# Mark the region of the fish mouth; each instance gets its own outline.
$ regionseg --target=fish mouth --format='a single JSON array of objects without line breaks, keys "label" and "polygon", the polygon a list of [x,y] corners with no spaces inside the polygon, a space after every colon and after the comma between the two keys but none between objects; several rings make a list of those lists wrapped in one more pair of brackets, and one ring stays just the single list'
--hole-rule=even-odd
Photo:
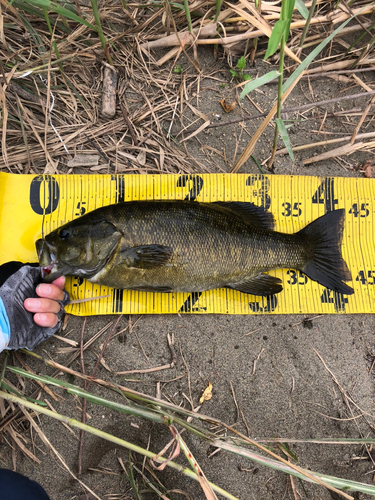
[{"label": "fish mouth", "polygon": [[61,276],[62,276],[63,272],[59,271],[57,262],[54,258],[54,255],[52,250],[48,243],[44,239],[40,239],[35,242],[39,263],[41,271],[41,277],[44,281],[51,282]]},{"label": "fish mouth", "polygon": [[54,270],[55,267],[55,263],[51,262],[51,264],[47,266],[41,267],[41,275],[42,279],[48,279],[48,277],[52,274],[54,275],[54,279],[55,279],[56,269]]}]

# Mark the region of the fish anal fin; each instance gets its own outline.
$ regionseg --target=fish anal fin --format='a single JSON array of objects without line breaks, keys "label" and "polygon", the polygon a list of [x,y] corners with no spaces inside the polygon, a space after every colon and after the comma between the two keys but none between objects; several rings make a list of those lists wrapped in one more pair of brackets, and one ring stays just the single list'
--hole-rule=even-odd
[{"label": "fish anal fin", "polygon": [[173,254],[172,248],[164,245],[153,244],[151,245],[144,245],[128,248],[121,250],[121,255],[127,266],[140,269],[152,269],[164,266],[171,258]]},{"label": "fish anal fin", "polygon": [[268,211],[264,208],[249,202],[214,202],[209,205],[213,205],[217,207],[220,207],[224,210],[230,211],[242,219],[249,224],[266,229],[273,230],[274,226],[274,217],[272,213]]},{"label": "fish anal fin", "polygon": [[244,282],[235,284],[227,285],[227,287],[241,292],[258,296],[266,296],[275,294],[281,292],[283,289],[282,282],[279,278],[262,273],[255,276]]}]

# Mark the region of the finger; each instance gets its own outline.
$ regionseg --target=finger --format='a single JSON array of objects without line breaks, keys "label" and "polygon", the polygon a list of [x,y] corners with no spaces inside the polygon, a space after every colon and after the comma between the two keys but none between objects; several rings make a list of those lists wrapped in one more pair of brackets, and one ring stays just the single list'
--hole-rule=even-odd
[{"label": "finger", "polygon": [[51,313],[38,313],[34,315],[34,322],[38,325],[42,327],[52,327],[56,326],[58,322],[58,318],[55,314]]},{"label": "finger", "polygon": [[54,284],[48,284],[42,283],[37,286],[36,291],[37,295],[42,298],[46,298],[54,300],[63,300],[64,296],[63,290],[58,286]]},{"label": "finger", "polygon": [[54,300],[46,299],[45,298],[39,299],[33,298],[29,298],[24,301],[24,308],[30,312],[37,313],[56,313],[60,312],[61,308],[58,302]]},{"label": "finger", "polygon": [[55,285],[61,289],[63,289],[64,288],[66,279],[65,276],[61,276],[52,282],[53,285]]}]

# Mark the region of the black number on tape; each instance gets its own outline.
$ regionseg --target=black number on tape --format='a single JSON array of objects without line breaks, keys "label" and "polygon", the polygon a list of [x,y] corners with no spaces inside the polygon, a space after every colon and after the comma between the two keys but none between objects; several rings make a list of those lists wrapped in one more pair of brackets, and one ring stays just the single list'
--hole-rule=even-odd
[{"label": "black number on tape", "polygon": [[270,183],[269,178],[261,174],[254,174],[247,178],[246,182],[246,186],[254,186],[258,182],[260,182],[261,187],[257,190],[254,191],[253,195],[259,197],[261,202],[261,206],[268,210],[271,204],[271,198],[268,193],[270,187]]},{"label": "black number on tape", "polygon": [[369,270],[368,271],[360,270],[356,278],[356,281],[361,282],[361,284],[366,285],[374,285],[375,271]]},{"label": "black number on tape", "polygon": [[284,207],[284,212],[280,215],[287,217],[291,216],[295,217],[299,217],[302,213],[302,209],[300,207],[301,203],[297,202],[294,203],[293,208],[291,204],[292,203],[286,202],[282,204],[283,209]]},{"label": "black number on tape", "polygon": [[124,175],[120,174],[121,175],[111,175],[111,181],[115,181],[116,191],[116,203],[119,203],[124,202],[125,196],[125,182]]},{"label": "black number on tape", "polygon": [[358,203],[354,203],[349,211],[349,214],[351,214],[355,217],[357,218],[358,217],[364,218],[368,216],[369,214],[368,203],[362,203],[358,209]]},{"label": "black number on tape", "polygon": [[87,204],[85,203],[87,202],[78,202],[77,207],[76,206],[77,210],[75,213],[76,216],[81,216],[85,214],[86,212],[86,207],[82,206]]},{"label": "black number on tape", "polygon": [[73,287],[77,287],[77,288],[81,286],[83,284],[84,280],[82,277],[76,277],[72,279],[77,282],[73,284]]},{"label": "black number on tape", "polygon": [[191,312],[195,310],[194,307],[195,304],[199,299],[202,294],[202,292],[192,292],[189,296],[185,301],[181,308],[180,307],[179,313],[184,313]]},{"label": "black number on tape", "polygon": [[202,177],[195,175],[187,174],[180,177],[177,182],[177,187],[185,187],[191,183],[193,184],[188,194],[186,195],[185,200],[190,201],[194,201],[199,195],[203,187],[203,181]]},{"label": "black number on tape", "polygon": [[307,276],[300,271],[296,271],[291,269],[287,271],[287,273],[290,277],[290,278],[287,282],[288,284],[295,285],[304,285],[306,284],[308,280]]},{"label": "black number on tape", "polygon": [[[276,309],[278,302],[277,296],[275,295],[270,295],[265,298],[264,297],[260,298],[261,302],[251,302],[250,301],[249,306],[252,311],[253,312],[257,313],[268,312],[272,312]],[[266,299],[266,304],[264,304],[264,303]]]},{"label": "black number on tape", "polygon": [[334,304],[334,305],[336,312],[345,312],[345,306],[348,302],[348,298],[345,295],[341,293],[335,292],[329,289],[325,289],[321,296],[321,301],[323,304],[326,303],[330,303]]},{"label": "black number on tape", "polygon": [[312,198],[312,203],[317,204],[324,204],[326,213],[333,211],[338,203],[338,200],[334,196],[334,178],[326,178],[320,185],[315,193]]},{"label": "black number on tape", "polygon": [[30,187],[30,206],[35,213],[39,215],[50,214],[55,211],[58,205],[60,192],[58,182],[54,177],[46,175],[40,175],[33,178]]},{"label": "black number on tape", "polygon": [[113,298],[112,309],[113,313],[122,313],[123,307],[123,298],[124,290],[120,289],[115,289],[114,292]]}]

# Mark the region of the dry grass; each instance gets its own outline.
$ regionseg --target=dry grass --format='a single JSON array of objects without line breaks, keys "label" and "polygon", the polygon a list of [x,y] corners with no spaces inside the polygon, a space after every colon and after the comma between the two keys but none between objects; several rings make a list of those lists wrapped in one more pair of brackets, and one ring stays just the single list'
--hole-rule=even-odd
[{"label": "dry grass", "polygon": [[[200,79],[204,76],[199,67],[199,45],[210,45],[217,57],[227,57],[231,66],[233,56],[244,55],[253,59],[264,55],[267,41],[274,23],[278,19],[280,7],[269,2],[262,2],[261,13],[247,0],[231,4],[224,2],[215,23],[216,3],[196,0],[189,4],[192,22],[192,33],[188,32],[188,21],[184,10],[166,2],[117,4],[102,2],[100,9],[100,20],[105,42],[105,49],[98,35],[89,25],[95,23],[91,5],[69,5],[89,26],[49,11],[45,13],[41,9],[21,0],[11,3],[0,0],[0,67],[1,81],[0,92],[2,132],[0,168],[16,173],[60,173],[75,172],[67,163],[78,153],[94,154],[96,147],[102,153],[99,166],[86,166],[87,170],[103,173],[189,173],[195,171],[212,171],[213,167],[197,162],[189,153],[186,142],[189,138],[196,137],[213,121],[193,107],[193,98],[200,93]],[[375,61],[373,44],[374,38],[370,15],[375,9],[374,2],[356,0],[349,5],[341,1],[336,9],[333,3],[321,2],[317,4],[304,44],[299,48],[304,20],[295,8],[287,50],[286,71],[292,71],[307,49],[318,44],[333,30],[354,13],[362,13],[336,37],[327,54],[314,62],[306,73],[310,75],[324,74],[324,78],[339,78],[339,71],[344,69],[349,84],[354,76],[361,81],[354,72],[372,68]],[[117,109],[113,119],[103,118],[101,111],[102,97],[113,91],[117,91]],[[118,80],[116,90],[103,88],[104,59],[112,61]],[[182,53],[191,61],[191,67],[180,75],[172,72]],[[347,33],[358,35],[358,42],[350,47],[344,40]],[[372,101],[364,99],[365,116],[371,116]],[[161,57],[157,48],[167,48],[168,52]],[[352,136],[351,147],[358,148]],[[171,130],[178,136],[175,141],[171,135]],[[356,135],[362,124],[359,119]],[[256,50],[252,43],[258,39]]]},{"label": "dry grass", "polygon": [[[0,0],[0,106],[1,146],[0,169],[14,173],[73,173],[75,168],[67,163],[79,154],[101,155],[99,165],[80,164],[87,172],[144,174],[208,172],[218,171],[214,166],[199,162],[189,153],[188,141],[194,137],[200,139],[205,128],[245,121],[241,118],[216,124],[198,109],[194,99],[201,94],[200,83],[203,76],[214,76],[214,70],[203,74],[199,62],[201,45],[210,46],[217,58],[227,58],[230,67],[235,56],[244,55],[251,60],[263,57],[272,27],[279,16],[280,7],[272,2],[262,2],[260,12],[248,0],[241,0],[233,4],[224,1],[215,23],[216,2],[193,0],[189,6],[192,22],[192,31],[188,31],[188,21],[184,10],[167,2],[121,3],[101,2],[100,21],[106,43],[104,47],[96,31],[85,25],[49,10],[46,17],[41,9],[25,2]],[[357,0],[348,5],[343,1],[338,4],[322,1],[318,2],[305,40],[299,48],[304,22],[301,15],[295,9],[286,56],[286,73],[291,73],[308,52],[354,13],[362,13],[336,37],[321,59],[314,61],[301,78],[309,78],[310,86],[317,77],[344,81],[348,88],[361,86],[364,92],[374,92],[362,81],[361,74],[375,67],[374,30],[371,15],[375,10],[374,2]],[[66,468],[64,460],[46,439],[41,428],[35,421],[35,414],[0,399],[1,428],[5,440],[38,464],[38,450],[23,427],[26,420]],[[357,149],[375,150],[372,132],[363,133],[362,126],[366,120],[372,120],[373,94],[362,98],[362,108],[353,111],[358,121],[353,133],[349,135],[344,127],[341,138],[333,138],[331,142],[345,142],[330,155],[347,154]],[[114,118],[103,118],[101,111],[102,96],[112,91],[102,87],[109,59],[117,75],[116,99],[117,105]],[[269,117],[245,149],[237,148],[238,159],[231,162],[239,168],[252,152],[261,133],[272,120],[275,109],[269,109],[262,114]],[[82,363],[81,378],[89,382],[84,370],[84,352],[97,337],[85,344],[65,346],[59,353],[72,353],[65,366],[81,356]],[[77,1],[71,8],[88,23],[95,23],[91,7]],[[172,367],[176,356],[171,339],[171,363],[154,368],[127,371],[118,373],[141,374]],[[39,400],[43,390],[54,402],[58,397],[44,383],[28,396]],[[183,53],[191,63],[181,75],[173,71]],[[340,388],[351,416],[358,409],[354,401]],[[23,377],[17,377],[17,388],[4,378],[8,388],[24,393]],[[345,35],[358,35],[357,44],[348,47]],[[325,141],[304,146],[313,148],[330,142],[325,135]],[[238,406],[232,389],[237,410],[247,427],[242,410]],[[96,337],[112,327],[110,322]],[[100,354],[97,361],[108,367]],[[162,396],[164,400],[170,399],[167,390]],[[208,150],[217,151],[209,145],[202,145]],[[193,407],[191,395],[185,398]],[[254,371],[262,351],[254,362]],[[311,107],[320,103],[315,99]],[[53,364],[58,371],[63,367]]]}]

